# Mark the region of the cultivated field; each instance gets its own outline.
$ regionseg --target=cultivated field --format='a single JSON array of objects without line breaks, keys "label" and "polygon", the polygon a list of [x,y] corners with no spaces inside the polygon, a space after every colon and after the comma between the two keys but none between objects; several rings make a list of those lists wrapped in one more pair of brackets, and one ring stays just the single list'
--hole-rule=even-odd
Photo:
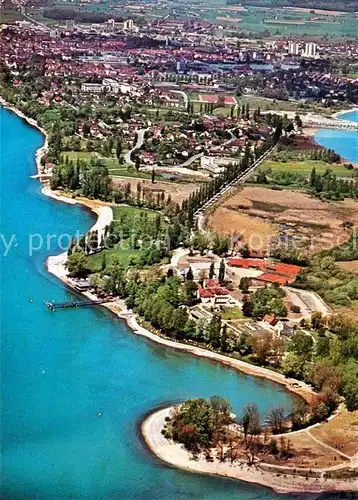
[{"label": "cultivated field", "polygon": [[312,9],[296,7],[285,7],[281,9],[300,13],[304,13],[320,15],[334,16],[341,16],[346,14],[345,12],[341,11],[332,11],[320,9]]},{"label": "cultivated field", "polygon": [[239,23],[243,20],[241,18],[227,17],[219,16],[215,18],[217,19],[216,20],[220,22],[238,23]]},{"label": "cultivated field", "polygon": [[301,192],[288,190],[275,190],[267,188],[248,186],[234,193],[219,205],[209,219],[209,226],[221,234],[242,234],[243,240],[255,249],[268,248],[272,236],[279,235],[287,241],[294,239],[302,244],[309,245],[310,250],[315,252],[325,248],[344,243],[349,237],[349,231],[342,226],[346,222],[351,222],[354,226],[358,224],[358,203],[352,200],[330,203],[321,201]]}]

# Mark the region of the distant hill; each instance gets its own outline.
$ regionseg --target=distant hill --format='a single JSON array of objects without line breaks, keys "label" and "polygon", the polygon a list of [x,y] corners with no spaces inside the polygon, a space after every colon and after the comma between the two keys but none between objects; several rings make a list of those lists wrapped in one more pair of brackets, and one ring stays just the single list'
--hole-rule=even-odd
[{"label": "distant hill", "polygon": [[275,7],[279,8],[286,7],[294,7],[305,8],[313,10],[318,9],[334,11],[338,11],[353,12],[358,11],[358,4],[357,0],[316,0],[313,8],[312,4],[312,0],[227,0],[227,5],[248,5],[266,7]]}]

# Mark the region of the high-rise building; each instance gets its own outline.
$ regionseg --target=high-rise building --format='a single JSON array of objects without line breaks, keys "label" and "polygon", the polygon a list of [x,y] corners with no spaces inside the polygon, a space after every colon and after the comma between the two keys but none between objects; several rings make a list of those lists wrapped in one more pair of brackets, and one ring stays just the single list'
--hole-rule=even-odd
[{"label": "high-rise building", "polygon": [[115,20],[113,19],[107,19],[109,20],[105,23],[107,23],[108,29],[110,31],[114,31],[115,25]]},{"label": "high-rise building", "polygon": [[298,43],[294,41],[290,41],[288,44],[288,53],[292,55],[299,55],[299,45]]},{"label": "high-rise building", "polygon": [[74,19],[67,19],[66,22],[66,29],[72,30],[74,27],[75,26]]},{"label": "high-rise building", "polygon": [[305,57],[307,57],[311,58],[316,57],[317,53],[317,44],[312,42],[310,42],[305,44],[305,48],[303,54],[301,54]]},{"label": "high-rise building", "polygon": [[132,19],[129,19],[123,22],[123,29],[126,30],[130,31],[133,30],[134,26],[134,23]]}]

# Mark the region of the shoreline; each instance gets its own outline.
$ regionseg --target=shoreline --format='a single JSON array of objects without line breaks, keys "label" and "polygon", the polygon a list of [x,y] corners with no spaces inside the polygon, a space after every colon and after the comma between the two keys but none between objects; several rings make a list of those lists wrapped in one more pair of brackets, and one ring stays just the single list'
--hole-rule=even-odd
[{"label": "shoreline", "polygon": [[[292,378],[288,378],[278,372],[211,351],[205,348],[179,342],[159,336],[141,325],[138,321],[138,316],[131,310],[126,307],[124,300],[118,298],[116,301],[100,304],[120,319],[124,320],[133,334],[143,336],[156,343],[166,347],[186,352],[200,358],[206,358],[212,361],[217,362],[239,371],[247,375],[263,378],[284,387],[288,391],[301,397],[310,404],[315,395],[315,391],[308,385],[301,381]],[[60,254],[48,257],[46,261],[46,267],[48,271],[62,281],[66,286],[87,298],[91,300],[97,300],[96,296],[90,292],[78,292],[75,287],[73,282],[68,276],[65,266],[67,251]],[[101,205],[94,202],[87,202],[83,199],[75,200],[56,194],[46,186],[42,190],[43,194],[59,201],[72,204],[80,204],[97,215],[97,220],[89,230],[90,232],[94,228],[100,231],[110,222],[108,218],[102,223],[100,222],[101,214],[103,214],[103,209],[110,209],[113,219],[113,212],[110,207]]]},{"label": "shoreline", "polygon": [[[263,378],[279,384],[292,393],[296,394],[307,401],[311,401],[315,393],[308,385],[294,379],[289,379],[279,373],[239,360],[213,352],[203,348],[188,344],[179,343],[159,336],[140,325],[136,314],[126,308],[123,299],[102,305],[109,311],[126,322],[133,334],[143,336],[158,344],[186,352],[199,357],[203,357],[228,366],[248,375]],[[111,208],[102,204],[83,199],[74,199],[59,195],[51,190],[48,184],[44,184],[41,180],[41,158],[48,145],[46,132],[38,126],[36,121],[28,118],[20,111],[12,107],[4,106],[2,99],[0,104],[24,119],[30,125],[40,130],[45,138],[45,144],[36,151],[36,167],[39,174],[39,179],[43,186],[41,190],[42,194],[58,201],[73,204],[80,204],[97,215],[97,219],[90,230],[95,229],[100,231],[111,222],[109,212],[113,220],[113,212]],[[67,250],[57,255],[48,257],[46,263],[47,270],[63,282],[69,288],[78,293],[68,276],[64,265],[67,258]],[[271,481],[267,484],[261,482],[259,476],[249,479],[237,478],[272,488]],[[91,300],[96,300],[95,296],[89,292],[80,293]],[[209,474],[216,474],[216,472],[209,472]],[[284,491],[293,491],[291,488]],[[232,477],[227,474],[220,474]],[[197,471],[206,473],[206,471]]]},{"label": "shoreline", "polygon": [[[308,138],[308,139],[314,146],[318,147],[322,150],[326,149],[325,148],[325,147],[320,144],[316,139],[315,137],[317,133],[321,130],[325,130],[323,129],[316,128],[310,127],[305,127],[301,130],[303,130],[304,136]],[[341,164],[343,165],[347,165],[352,164],[354,168],[358,168],[358,163],[355,163],[342,156],[341,157]],[[355,109],[349,110],[341,111],[332,116],[336,117],[334,118],[339,118],[340,115],[343,115],[348,113],[354,111],[358,112],[358,108],[353,108]]]},{"label": "shoreline", "polygon": [[[201,457],[197,460],[191,459],[190,455],[181,444],[167,440],[161,433],[165,423],[165,418],[169,416],[172,406],[153,412],[142,421],[141,426],[142,435],[147,446],[160,461],[170,466],[195,473],[227,477],[237,480],[260,485],[271,489],[278,493],[318,493],[338,491],[358,491],[358,483],[356,478],[346,479],[333,479],[322,476],[326,472],[343,469],[348,469],[347,465],[334,466],[330,468],[320,469],[278,466],[262,463],[256,466],[249,466],[244,463],[234,463],[214,461],[208,463],[205,458]],[[319,477],[308,477],[307,474],[311,471],[316,472]],[[303,474],[290,474],[289,469],[294,470]]]},{"label": "shoreline", "polygon": [[48,149],[48,135],[46,131],[37,123],[37,121],[27,116],[20,110],[11,104],[6,101],[1,95],[0,97],[0,106],[9,111],[15,114],[20,118],[27,122],[27,124],[41,132],[44,137],[44,141],[43,145],[38,148],[35,153],[35,158],[37,175],[39,176],[40,182],[42,182],[41,179],[44,174],[42,171],[41,159]]},{"label": "shoreline", "polygon": [[[114,301],[102,304],[101,305],[126,323],[133,334],[145,337],[150,340],[160,345],[170,348],[186,352],[200,358],[205,358],[225,365],[247,375],[262,378],[274,383],[278,384],[288,391],[302,398],[310,404],[315,395],[314,390],[309,386],[303,382],[291,378],[287,378],[283,375],[277,372],[217,353],[204,348],[189,344],[187,344],[164,338],[150,331],[139,323],[137,314],[127,308],[123,299],[118,299]],[[63,282],[66,286],[87,298],[90,300],[97,300],[96,296],[90,292],[80,292],[75,288],[74,284],[68,275],[64,265],[67,257],[67,252],[63,252],[57,255],[48,257],[46,263],[47,270]]]},{"label": "shoreline", "polygon": [[332,115],[333,118],[340,118],[342,115],[347,114],[353,112],[358,112],[358,107],[356,106],[352,107],[354,108],[350,108],[343,110],[337,112]]}]

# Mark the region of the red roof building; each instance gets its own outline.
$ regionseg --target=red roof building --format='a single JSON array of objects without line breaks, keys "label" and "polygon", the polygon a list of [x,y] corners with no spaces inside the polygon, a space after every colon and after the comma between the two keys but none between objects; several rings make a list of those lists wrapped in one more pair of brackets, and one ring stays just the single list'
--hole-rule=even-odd
[{"label": "red roof building", "polygon": [[274,326],[276,325],[278,321],[276,317],[272,315],[266,314],[263,319],[263,321],[264,321],[272,326]]},{"label": "red roof building", "polygon": [[251,268],[263,271],[268,271],[284,277],[295,278],[301,273],[302,267],[296,265],[280,263],[276,264],[268,260],[263,259],[237,258],[228,259],[228,265],[234,267],[239,267],[247,269]]},{"label": "red roof building", "polygon": [[283,286],[287,286],[292,284],[295,280],[295,278],[291,277],[284,276],[271,273],[263,273],[263,274],[255,278],[256,283],[257,282],[272,283],[276,283]]},{"label": "red roof building", "polygon": [[201,287],[199,287],[198,292],[199,290],[199,295],[201,299],[209,298],[213,298],[214,296],[210,291]]}]

